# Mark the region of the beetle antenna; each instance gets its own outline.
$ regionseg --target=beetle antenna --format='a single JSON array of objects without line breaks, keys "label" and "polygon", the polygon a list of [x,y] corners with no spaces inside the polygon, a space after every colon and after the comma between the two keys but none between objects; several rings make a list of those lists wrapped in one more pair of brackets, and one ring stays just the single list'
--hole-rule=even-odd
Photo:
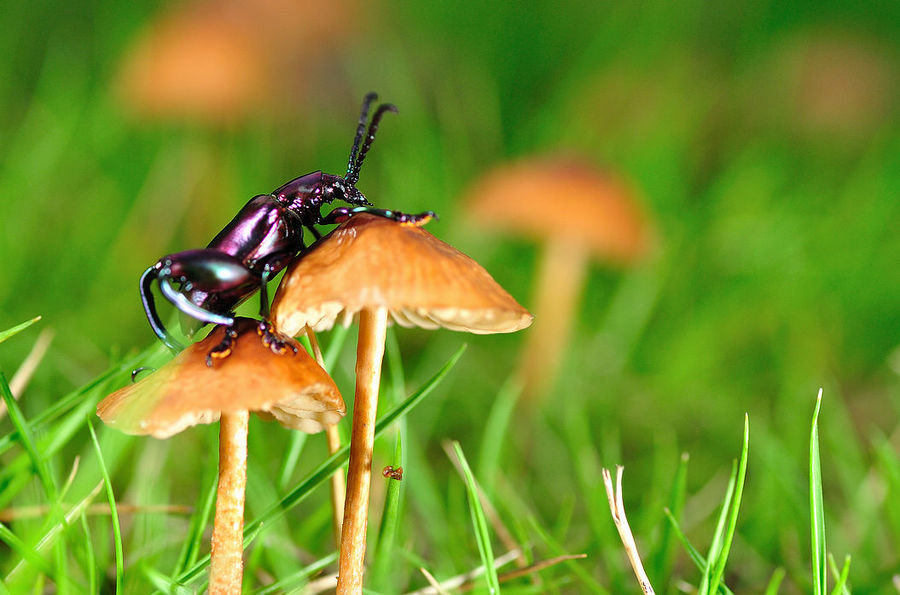
[{"label": "beetle antenna", "polygon": [[[377,98],[377,93],[371,92],[364,97],[360,112],[358,124],[354,140],[348,162],[347,173],[345,178],[350,179],[354,172],[353,168],[357,153],[365,131],[366,124],[368,120],[368,113],[371,105]],[[358,170],[356,174],[358,179]]]},{"label": "beetle antenna", "polygon": [[362,163],[374,140],[381,118],[385,112],[389,112],[398,113],[397,107],[392,104],[380,104],[373,116],[368,128],[365,139],[357,154],[355,163],[351,171],[345,179],[352,185],[355,185],[358,180]]}]

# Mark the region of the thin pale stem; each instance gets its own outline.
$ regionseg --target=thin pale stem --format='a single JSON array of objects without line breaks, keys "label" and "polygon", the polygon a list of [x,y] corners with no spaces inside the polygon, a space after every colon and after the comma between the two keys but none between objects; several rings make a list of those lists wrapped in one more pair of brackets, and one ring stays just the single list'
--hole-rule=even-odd
[{"label": "thin pale stem", "polygon": [[249,412],[242,411],[234,413],[222,413],[220,421],[219,472],[215,517],[212,539],[209,593],[213,595],[224,595],[241,594],[243,563],[243,520],[246,481],[247,440]]},{"label": "thin pale stem", "polygon": [[337,589],[338,594],[362,594],[365,558],[368,506],[377,404],[388,317],[387,308],[364,309],[360,313],[356,373],[356,387],[347,481],[347,486],[341,544],[339,575]]},{"label": "thin pale stem", "polygon": [[[336,547],[340,548],[346,485],[343,473],[339,471],[333,474],[330,478],[332,507],[333,532]],[[336,424],[325,426],[328,449],[330,455],[336,453],[341,447],[340,435]],[[314,331],[307,325],[306,331],[315,359],[321,368],[325,369],[324,359]]]},{"label": "thin pale stem", "polygon": [[577,311],[586,276],[588,260],[587,248],[579,243],[560,238],[551,241],[544,249],[541,257],[533,301],[535,319],[533,327],[528,334],[528,339],[520,363],[519,372],[523,380],[525,397],[533,403],[541,402],[553,385],[569,339],[573,319]]},{"label": "thin pale stem", "polygon": [[622,477],[624,469],[620,464],[616,468],[616,483],[614,488],[611,475],[608,469],[602,468],[602,475],[608,498],[609,505],[615,525],[622,541],[628,558],[644,595],[654,595],[654,590],[645,571],[631,530],[625,512],[622,491]]}]

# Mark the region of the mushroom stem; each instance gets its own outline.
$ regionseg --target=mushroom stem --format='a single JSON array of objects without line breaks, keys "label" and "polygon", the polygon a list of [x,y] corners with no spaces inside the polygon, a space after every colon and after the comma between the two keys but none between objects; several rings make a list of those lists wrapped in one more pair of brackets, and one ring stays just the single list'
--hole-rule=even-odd
[{"label": "mushroom stem", "polygon": [[572,320],[576,312],[586,276],[588,257],[587,248],[580,242],[559,238],[547,243],[541,257],[533,301],[533,310],[536,314],[533,328],[529,335],[520,363],[519,373],[523,381],[525,397],[535,405],[543,399],[555,380],[571,332]]},{"label": "mushroom stem", "polygon": [[[334,538],[336,547],[340,548],[343,519],[343,512],[346,488],[344,474],[336,471],[331,477],[332,518]],[[341,447],[340,435],[336,423],[325,427],[329,455],[336,453]],[[321,368],[325,370],[325,362],[315,333],[309,325],[306,325],[306,332],[316,361]]]},{"label": "mushroom stem", "polygon": [[220,421],[219,476],[214,526],[211,545],[210,595],[228,595],[241,593],[243,562],[243,519],[246,481],[247,444],[249,412],[245,410],[231,413],[222,412]]},{"label": "mushroom stem", "polygon": [[364,308],[359,315],[359,333],[356,370],[356,385],[345,503],[337,590],[338,594],[362,594],[365,556],[368,505],[377,404],[388,317],[388,311],[384,306],[374,309]]}]

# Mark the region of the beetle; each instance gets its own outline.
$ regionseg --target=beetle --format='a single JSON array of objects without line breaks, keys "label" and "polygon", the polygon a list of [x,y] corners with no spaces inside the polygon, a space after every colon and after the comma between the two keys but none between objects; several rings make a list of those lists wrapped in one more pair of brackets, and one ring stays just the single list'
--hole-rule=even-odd
[{"label": "beetle", "polygon": [[[211,350],[206,363],[212,368],[213,358],[226,358],[236,337],[234,308],[260,290],[260,321],[257,329],[264,343],[275,353],[283,353],[289,348],[296,351],[269,323],[268,281],[307,249],[304,239],[304,229],[308,229],[316,240],[322,236],[315,226],[341,223],[358,213],[369,213],[407,224],[422,225],[436,215],[431,211],[413,214],[375,208],[356,187],[363,161],[371,146],[383,114],[398,111],[393,104],[379,104],[370,122],[368,118],[371,105],[378,98],[374,92],[364,97],[345,176],[341,176],[315,171],[291,180],[270,193],[254,196],[206,247],[166,255],[143,272],[139,284],[142,303],[151,328],[163,343],[176,352],[183,348],[166,329],[159,316],[151,289],[155,279],[163,296],[182,312],[200,322],[228,326],[223,341]],[[336,199],[354,206],[335,208],[323,216],[320,208]]]}]

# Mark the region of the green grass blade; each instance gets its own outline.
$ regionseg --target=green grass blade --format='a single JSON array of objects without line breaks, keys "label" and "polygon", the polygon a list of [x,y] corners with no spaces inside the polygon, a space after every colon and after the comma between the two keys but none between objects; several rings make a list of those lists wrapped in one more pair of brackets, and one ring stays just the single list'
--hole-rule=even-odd
[{"label": "green grass blade", "polygon": [[492,493],[494,480],[496,476],[503,447],[508,441],[506,433],[514,410],[522,391],[521,383],[516,378],[510,377],[500,389],[487,417],[484,427],[483,436],[478,458],[478,465],[479,475],[482,479],[482,486],[488,493]]},{"label": "green grass blade", "polygon": [[85,565],[88,581],[88,593],[98,593],[97,563],[96,558],[96,554],[93,547],[93,542],[86,514],[82,511],[80,518],[83,534],[84,532],[85,561]]},{"label": "green grass blade", "polygon": [[284,491],[287,487],[299,461],[300,456],[308,438],[308,434],[301,432],[291,432],[287,451],[283,459],[282,465],[279,471],[277,484],[280,491]]},{"label": "green grass blade", "polygon": [[[652,564],[655,583],[662,589],[670,576],[674,552],[673,529],[669,523],[664,523],[662,529],[658,548]],[[690,458],[688,453],[682,453],[672,484],[669,499],[668,510],[673,518],[680,518],[686,499],[688,462]]]},{"label": "green grass blade", "polygon": [[700,595],[706,595],[715,593],[711,586],[714,570],[714,562],[718,559],[724,544],[728,512],[734,495],[737,475],[737,462],[733,461],[728,483],[719,514],[711,543],[706,556],[706,566],[702,569],[703,574],[698,591]]},{"label": "green grass blade", "polygon": [[851,557],[850,554],[846,556],[842,567],[840,571],[838,571],[835,561],[832,555],[829,555],[828,561],[833,575],[834,575],[836,582],[835,588],[831,592],[832,595],[849,595],[850,591],[847,587]]},{"label": "green grass blade", "polygon": [[341,352],[349,334],[349,328],[341,325],[336,325],[332,330],[330,334],[330,340],[327,347],[323,353],[323,358],[325,362],[325,370],[333,370],[337,359]]},{"label": "green grass blade", "polygon": [[[85,402],[85,396],[102,386],[112,378],[135,367],[146,357],[148,353],[160,348],[155,347],[146,350],[140,354],[123,362],[111,368],[84,386],[67,394],[54,402],[32,418],[31,427],[35,429],[41,429],[44,424],[54,420],[60,415]],[[0,438],[0,455],[12,447],[18,437],[17,431]]]},{"label": "green grass blade", "polygon": [[850,555],[848,554],[844,559],[844,564],[841,568],[840,572],[838,572],[837,565],[834,561],[834,556],[828,556],[828,563],[831,567],[831,572],[834,576],[836,583],[832,592],[831,590],[831,595],[850,595],[850,590],[847,586],[847,582],[850,578]]},{"label": "green grass blade", "polygon": [[337,561],[339,552],[335,552],[299,570],[295,573],[258,590],[254,591],[254,595],[267,595],[272,593],[303,592],[300,588],[307,582],[309,578],[317,574],[323,569]]},{"label": "green grass blade", "polygon": [[[50,546],[57,546],[65,541],[59,538],[76,518],[84,513],[102,488],[102,483],[98,483],[96,487],[78,503],[74,506],[63,516],[58,506],[52,511],[51,515],[47,520],[47,531],[33,547],[34,551],[42,555]],[[20,562],[10,572],[7,578],[11,580],[23,569],[24,562]],[[57,577],[68,577],[68,573],[63,569],[57,569]],[[64,588],[62,584],[58,582],[58,588]],[[66,562],[57,560],[62,563]]]},{"label": "green grass blade", "polygon": [[458,442],[454,441],[452,444],[454,452],[462,468],[465,480],[470,512],[475,531],[475,535],[479,550],[485,570],[485,575],[489,593],[499,593],[499,582],[494,564],[494,558],[490,534],[487,523],[481,503],[475,478]]},{"label": "green grass blade", "polygon": [[46,457],[42,456],[37,449],[29,426],[11,392],[5,376],[0,371],[0,392],[7,408],[9,418],[17,432],[23,447],[31,460],[32,465],[38,475],[47,498],[51,505],[56,503],[57,497],[57,489],[51,476]]},{"label": "green grass blade", "polygon": [[99,442],[95,430],[89,418],[87,424],[97,457],[103,480],[105,485],[107,497],[110,507],[111,521],[113,530],[115,549],[116,573],[116,593],[122,593],[124,566],[124,561],[122,539],[116,503],[108,470],[105,464]]},{"label": "green grass blade", "polygon": [[0,332],[0,343],[1,343],[15,335],[24,330],[41,319],[41,316],[37,316],[25,322]]},{"label": "green grass blade", "polygon": [[777,595],[779,589],[782,582],[786,575],[786,570],[782,567],[777,567],[773,573],[765,590],[764,595]]},{"label": "green grass blade", "polygon": [[[245,526],[244,534],[245,548],[266,525],[272,523],[308,496],[314,489],[324,482],[345,463],[349,455],[349,444],[347,444],[322,463],[291,491],[267,509],[256,519]],[[375,425],[375,438],[379,436],[396,420],[407,414],[425,398],[446,376],[459,360],[465,350],[465,344],[457,351],[438,372],[417,391],[382,417]],[[179,576],[177,582],[186,583],[199,575],[209,565],[209,556],[207,555],[190,569]]]},{"label": "green grass blade", "polygon": [[749,417],[745,413],[742,450],[736,480],[734,492],[729,511],[726,531],[723,544],[716,560],[710,562],[714,569],[710,586],[712,594],[717,591],[722,579],[736,528],[742,497],[743,489],[746,477],[749,449]]},{"label": "green grass blade", "polygon": [[[0,523],[0,540],[25,560],[32,564],[36,568],[49,575],[53,575],[52,565],[32,548],[28,546],[4,524]],[[9,582],[10,577],[7,576],[4,582]]]},{"label": "green grass blade", "polygon": [[179,562],[172,575],[178,575],[197,562],[202,546],[203,536],[215,502],[217,485],[217,473],[210,473],[206,482],[206,487],[201,500],[202,504],[192,515],[187,535],[179,557]]},{"label": "green grass blade", "polygon": [[678,522],[669,509],[665,509],[664,512],[668,519],[675,533],[675,537],[680,541],[691,559],[700,572],[704,572],[707,567],[707,561],[699,551],[690,542],[681,529]]},{"label": "green grass blade", "polygon": [[823,392],[821,388],[818,393],[811,426],[809,471],[811,530],[812,563],[813,579],[813,594],[818,595],[827,595],[827,560],[825,534],[824,508],[817,422],[820,409]]},{"label": "green grass blade", "polygon": [[163,573],[153,568],[146,564],[141,564],[141,571],[142,573],[154,587],[157,591],[169,595],[189,595],[196,592],[177,583]]},{"label": "green grass blade", "polygon": [[[392,554],[399,526],[401,522],[400,505],[402,487],[402,481],[387,478],[388,484],[387,491],[376,543],[372,575],[374,580],[374,586],[383,590],[390,584],[388,579],[391,571],[390,563],[395,558]],[[396,440],[395,449],[391,464],[395,468],[403,466],[402,440],[399,434]]]},{"label": "green grass blade", "polygon": [[[706,559],[703,556],[691,543],[681,529],[677,521],[668,509],[665,509],[664,512],[671,524],[675,533],[676,538],[680,541],[691,559],[700,572],[705,572],[708,566]],[[719,589],[727,595],[733,595],[732,591],[724,584],[720,584]]]}]

